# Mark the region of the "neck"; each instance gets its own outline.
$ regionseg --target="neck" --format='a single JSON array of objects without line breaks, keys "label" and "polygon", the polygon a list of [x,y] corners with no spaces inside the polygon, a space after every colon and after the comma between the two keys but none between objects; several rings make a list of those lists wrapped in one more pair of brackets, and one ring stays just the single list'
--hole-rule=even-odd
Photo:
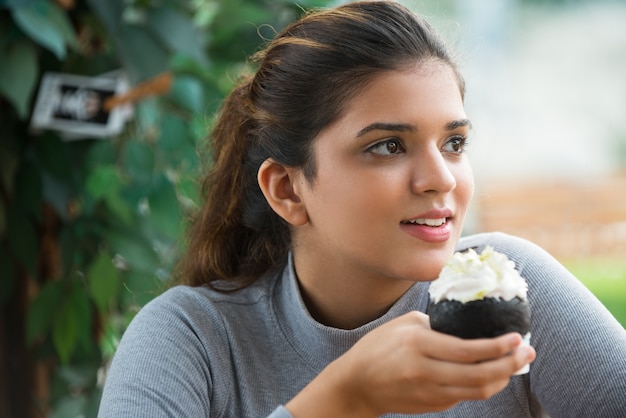
[{"label": "neck", "polygon": [[376,319],[385,314],[394,303],[412,286],[415,282],[386,278],[375,278],[364,275],[360,277],[356,273],[328,272],[320,272],[319,268],[311,269],[304,263],[300,263],[296,261],[296,272],[303,300],[311,316],[318,322],[327,326],[342,329],[355,329]]}]

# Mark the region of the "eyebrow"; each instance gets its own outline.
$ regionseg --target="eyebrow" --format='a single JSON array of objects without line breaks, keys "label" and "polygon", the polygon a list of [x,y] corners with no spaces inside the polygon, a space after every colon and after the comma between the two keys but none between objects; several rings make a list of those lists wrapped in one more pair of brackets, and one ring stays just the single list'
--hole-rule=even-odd
[{"label": "eyebrow", "polygon": [[[357,138],[363,136],[371,131],[380,130],[396,132],[413,132],[417,131],[417,127],[413,125],[409,124],[399,123],[389,123],[377,122],[369,125],[360,130],[359,131],[356,136]],[[458,128],[467,126],[471,128],[472,126],[470,119],[458,119],[450,122],[446,124],[444,128],[449,131],[454,130]]]},{"label": "eyebrow", "polygon": [[397,123],[387,123],[377,122],[369,125],[360,130],[357,134],[357,138],[362,136],[372,131],[376,130],[380,130],[400,132],[413,132],[418,129],[414,126],[409,124]]},{"label": "eyebrow", "polygon": [[472,126],[471,121],[468,119],[460,119],[458,120],[452,121],[445,125],[445,129],[448,130],[454,130],[458,128],[467,126],[467,127],[471,128]]}]

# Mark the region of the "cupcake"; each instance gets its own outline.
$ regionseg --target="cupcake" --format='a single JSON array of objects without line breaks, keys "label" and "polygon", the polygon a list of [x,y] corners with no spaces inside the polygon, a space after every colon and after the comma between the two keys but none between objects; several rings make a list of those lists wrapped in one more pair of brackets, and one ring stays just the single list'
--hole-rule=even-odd
[{"label": "cupcake", "polygon": [[[429,314],[431,329],[467,339],[495,337],[510,332],[517,332],[524,336],[525,343],[529,343],[530,333],[530,311],[527,296],[527,283],[519,274],[515,268],[515,264],[504,255],[488,246],[479,254],[472,249],[455,253],[442,270],[438,278],[431,283],[429,290]],[[517,372],[522,373],[528,370]]]}]

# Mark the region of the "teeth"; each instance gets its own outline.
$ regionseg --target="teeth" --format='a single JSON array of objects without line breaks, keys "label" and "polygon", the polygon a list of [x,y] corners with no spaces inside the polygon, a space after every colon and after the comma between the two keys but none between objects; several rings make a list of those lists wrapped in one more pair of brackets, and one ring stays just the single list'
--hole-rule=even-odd
[{"label": "teeth", "polygon": [[446,221],[446,218],[434,219],[419,218],[414,220],[410,220],[409,223],[429,226],[434,227],[443,225]]}]

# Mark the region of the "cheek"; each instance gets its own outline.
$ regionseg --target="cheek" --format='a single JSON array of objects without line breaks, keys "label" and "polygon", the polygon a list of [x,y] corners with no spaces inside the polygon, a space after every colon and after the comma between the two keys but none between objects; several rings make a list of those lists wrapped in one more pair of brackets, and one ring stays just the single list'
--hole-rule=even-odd
[{"label": "cheek", "polygon": [[456,193],[459,207],[466,210],[474,194],[474,179],[471,166],[467,160],[466,160],[454,170],[454,174],[456,181]]}]

